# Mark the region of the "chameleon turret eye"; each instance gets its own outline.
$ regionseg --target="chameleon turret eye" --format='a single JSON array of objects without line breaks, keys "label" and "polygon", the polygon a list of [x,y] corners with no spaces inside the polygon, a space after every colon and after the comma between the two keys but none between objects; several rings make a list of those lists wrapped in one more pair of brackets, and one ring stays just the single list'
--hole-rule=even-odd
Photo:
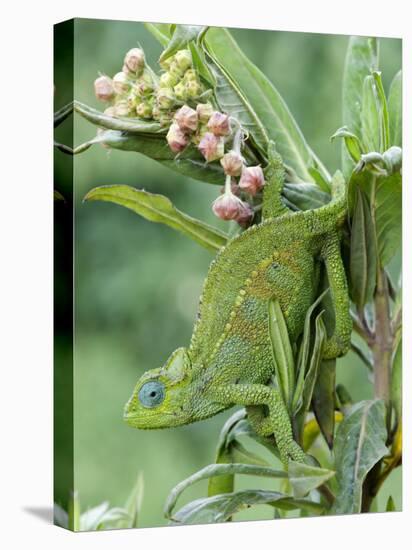
[{"label": "chameleon turret eye", "polygon": [[138,395],[139,400],[142,405],[147,408],[153,408],[159,405],[163,402],[165,395],[165,388],[163,383],[158,381],[151,381],[144,384],[141,388]]}]

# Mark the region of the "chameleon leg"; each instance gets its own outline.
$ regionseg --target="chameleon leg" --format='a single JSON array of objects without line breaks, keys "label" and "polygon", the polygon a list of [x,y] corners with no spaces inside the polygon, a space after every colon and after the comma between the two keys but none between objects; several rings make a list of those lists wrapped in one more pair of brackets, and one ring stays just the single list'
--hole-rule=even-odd
[{"label": "chameleon leg", "polygon": [[349,307],[350,307],[346,277],[342,260],[338,233],[334,232],[325,237],[325,243],[322,252],[322,257],[325,263],[335,315],[335,328],[334,333],[325,344],[323,355],[325,359],[330,359],[338,357],[346,353],[349,347],[351,338],[352,324]]},{"label": "chameleon leg", "polygon": [[289,417],[280,394],[277,390],[260,384],[246,385],[231,384],[213,390],[213,399],[225,405],[236,405],[253,406],[260,405],[259,410],[263,405],[267,406],[269,413],[268,417],[263,417],[263,413],[258,412],[258,407],[248,408],[248,412],[252,413],[250,417],[252,425],[259,434],[267,436],[273,432],[279,450],[282,462],[287,466],[289,459],[300,462],[304,462],[305,458],[305,454],[298,444],[294,441]]}]

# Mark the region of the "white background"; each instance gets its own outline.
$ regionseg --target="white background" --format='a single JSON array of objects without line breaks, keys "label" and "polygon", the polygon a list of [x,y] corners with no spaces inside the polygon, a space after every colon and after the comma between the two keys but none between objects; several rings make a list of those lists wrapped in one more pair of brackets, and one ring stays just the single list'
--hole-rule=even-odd
[{"label": "white background", "polygon": [[[410,152],[411,42],[409,4],[407,0],[370,1],[364,0],[271,2],[258,0],[246,2],[155,0],[110,2],[85,1],[57,2],[20,2],[15,0],[2,3],[1,17],[0,137],[1,141],[0,220],[0,367],[1,371],[0,404],[0,540],[2,548],[92,548],[180,548],[250,548],[299,547],[323,549],[404,548],[411,532],[410,499],[410,403],[405,399],[405,425],[404,512],[363,516],[243,523],[209,526],[150,529],[73,534],[50,525],[50,521],[30,512],[34,507],[47,517],[52,501],[52,158],[52,24],[73,17],[81,17],[221,25],[285,30],[404,37],[405,104],[404,109],[404,148]],[[409,317],[411,248],[410,244],[411,164],[410,154],[404,155],[405,184],[404,189],[404,235],[405,307],[404,396],[411,389],[410,360],[411,323]]]}]

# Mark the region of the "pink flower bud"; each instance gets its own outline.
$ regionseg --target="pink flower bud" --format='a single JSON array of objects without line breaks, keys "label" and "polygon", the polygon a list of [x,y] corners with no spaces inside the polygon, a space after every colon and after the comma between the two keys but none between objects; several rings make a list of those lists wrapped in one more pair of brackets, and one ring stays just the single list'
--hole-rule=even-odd
[{"label": "pink flower bud", "polygon": [[245,220],[250,220],[253,215],[253,211],[249,205],[237,197],[229,190],[213,201],[212,208],[215,215],[221,219],[226,220],[233,220],[245,222]]},{"label": "pink flower bud", "polygon": [[110,101],[114,96],[115,92],[112,79],[107,76],[103,75],[96,79],[94,83],[94,88],[96,97],[101,101]]},{"label": "pink flower bud", "polygon": [[113,78],[113,84],[115,92],[120,95],[124,94],[128,92],[130,88],[130,84],[126,74],[123,72],[118,72]]},{"label": "pink flower bud", "polygon": [[203,123],[207,123],[213,113],[213,108],[211,104],[207,103],[203,104],[199,103],[196,108],[198,115],[199,121]]},{"label": "pink flower bud", "polygon": [[139,75],[141,74],[145,66],[145,58],[143,50],[139,48],[133,48],[128,51],[124,59],[124,63],[130,72]]},{"label": "pink flower bud", "polygon": [[199,144],[198,148],[202,155],[203,155],[207,162],[211,162],[220,158],[224,155],[224,143],[222,137],[216,136],[210,132],[206,132],[202,138]]},{"label": "pink flower bud", "polygon": [[241,203],[243,205],[238,215],[235,219],[239,225],[243,227],[243,228],[247,228],[250,224],[254,216],[254,211],[250,204],[246,202]]},{"label": "pink flower bud", "polygon": [[231,131],[229,119],[229,116],[219,112],[215,111],[210,118],[208,122],[208,129],[214,134],[218,136],[224,136],[229,135]]},{"label": "pink flower bud", "polygon": [[175,114],[174,119],[179,126],[182,131],[188,133],[193,132],[197,130],[198,122],[198,116],[196,111],[186,105],[182,106]]},{"label": "pink flower bud", "polygon": [[167,134],[166,138],[169,146],[172,151],[176,153],[182,152],[189,143],[189,139],[181,129],[177,123],[172,123]]},{"label": "pink flower bud", "polygon": [[239,183],[239,187],[244,191],[252,195],[254,195],[261,190],[265,183],[263,172],[261,166],[256,166],[252,167],[243,167],[241,177]]},{"label": "pink flower bud", "polygon": [[223,156],[220,162],[224,170],[225,174],[232,176],[239,176],[241,173],[243,165],[243,159],[241,155],[235,151],[231,150]]}]

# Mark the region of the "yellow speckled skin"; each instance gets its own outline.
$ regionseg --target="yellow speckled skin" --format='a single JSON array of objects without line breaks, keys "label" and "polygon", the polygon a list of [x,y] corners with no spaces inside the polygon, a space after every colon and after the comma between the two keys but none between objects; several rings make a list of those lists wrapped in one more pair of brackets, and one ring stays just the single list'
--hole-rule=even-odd
[{"label": "yellow speckled skin", "polygon": [[[135,427],[149,429],[182,425],[209,417],[233,405],[243,405],[247,407],[252,425],[262,435],[274,434],[283,461],[287,464],[288,459],[304,461],[304,453],[293,439],[289,418],[278,391],[267,385],[274,373],[273,359],[268,329],[268,301],[275,296],[281,305],[292,343],[301,334],[307,310],[317,296],[320,262],[325,261],[335,310],[335,333],[325,346],[324,357],[336,357],[346,352],[350,340],[351,326],[347,286],[340,253],[338,230],[344,219],[346,205],[345,184],[340,174],[335,175],[332,185],[332,201],[320,209],[301,212],[291,212],[280,202],[280,194],[283,183],[283,168],[273,149],[268,152],[272,161],[267,170],[263,214],[266,219],[230,241],[218,254],[210,266],[201,297],[198,316],[189,348],[177,350],[162,368],[149,371],[139,381],[126,407],[125,416],[128,423]],[[157,407],[146,408],[139,401],[139,391],[146,382],[157,380],[165,386],[164,400]],[[253,413],[264,406],[268,416]]]}]

